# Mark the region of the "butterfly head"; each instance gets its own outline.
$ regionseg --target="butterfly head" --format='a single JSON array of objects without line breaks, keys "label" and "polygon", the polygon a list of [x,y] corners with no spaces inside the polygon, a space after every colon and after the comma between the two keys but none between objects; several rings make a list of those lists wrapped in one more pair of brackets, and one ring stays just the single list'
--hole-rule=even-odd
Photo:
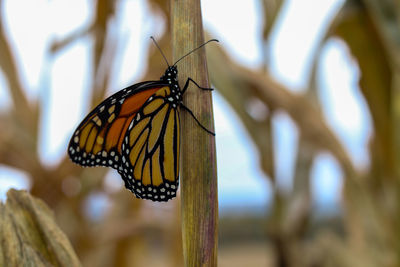
[{"label": "butterfly head", "polygon": [[175,66],[169,66],[162,77],[161,76],[161,80],[166,81],[170,83],[176,82],[177,80],[177,72],[178,74],[177,67]]}]

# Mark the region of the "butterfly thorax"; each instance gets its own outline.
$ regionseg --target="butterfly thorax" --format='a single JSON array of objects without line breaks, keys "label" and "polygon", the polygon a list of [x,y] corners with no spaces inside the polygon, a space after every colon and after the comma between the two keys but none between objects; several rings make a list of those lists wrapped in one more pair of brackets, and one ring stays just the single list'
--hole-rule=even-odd
[{"label": "butterfly thorax", "polygon": [[165,81],[171,83],[177,82],[177,73],[178,75],[177,67],[175,66],[169,66],[165,72],[160,78],[161,81]]},{"label": "butterfly thorax", "polygon": [[161,76],[160,80],[165,83],[168,84],[171,90],[171,94],[168,98],[167,100],[174,104],[178,105],[181,104],[182,100],[182,95],[178,81],[177,76],[178,72],[176,66],[169,66],[165,72],[163,76]]}]

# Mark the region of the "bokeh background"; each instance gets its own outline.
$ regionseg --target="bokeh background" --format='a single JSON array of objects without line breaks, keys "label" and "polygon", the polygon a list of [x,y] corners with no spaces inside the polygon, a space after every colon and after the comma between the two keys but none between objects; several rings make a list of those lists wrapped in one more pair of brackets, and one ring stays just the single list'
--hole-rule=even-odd
[{"label": "bokeh background", "polygon": [[[215,90],[213,94],[216,135],[220,217],[219,222],[219,266],[398,266],[400,262],[400,127],[399,86],[400,41],[400,4],[394,1],[364,0],[202,0],[202,8],[206,38],[218,38],[220,43],[207,45],[209,74]],[[90,109],[112,93],[138,81],[158,79],[167,66],[149,37],[154,36],[171,62],[169,1],[155,0],[51,0],[0,0],[0,198],[5,202],[8,188],[28,189],[33,195],[42,199],[54,210],[57,221],[70,240],[84,266],[182,266],[179,198],[162,204],[139,200],[126,190],[118,174],[105,168],[82,168],[71,163],[66,155],[66,148],[72,132]]]}]

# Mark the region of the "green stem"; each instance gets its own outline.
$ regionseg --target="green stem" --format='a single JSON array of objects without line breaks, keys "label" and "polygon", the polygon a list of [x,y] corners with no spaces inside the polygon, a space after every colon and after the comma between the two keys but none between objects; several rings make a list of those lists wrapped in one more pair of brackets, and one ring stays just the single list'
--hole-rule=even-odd
[{"label": "green stem", "polygon": [[[217,188],[217,178],[215,137],[203,130],[188,113],[181,109],[181,131],[182,135],[181,142],[181,197],[183,250],[185,266],[217,266],[217,231],[218,211]],[[171,0],[171,7],[173,47],[174,61],[191,50],[204,42],[200,2],[199,0]],[[213,124],[212,96],[210,92],[201,90],[191,84],[184,96],[184,104],[191,109],[200,122],[208,129],[214,131]],[[180,85],[183,85],[187,78],[190,77],[203,87],[209,87],[205,50],[202,48],[178,63]]]}]

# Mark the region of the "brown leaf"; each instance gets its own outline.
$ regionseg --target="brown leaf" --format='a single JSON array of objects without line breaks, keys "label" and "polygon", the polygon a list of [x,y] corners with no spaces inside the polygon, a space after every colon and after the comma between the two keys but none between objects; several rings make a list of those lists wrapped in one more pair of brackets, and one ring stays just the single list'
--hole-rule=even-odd
[{"label": "brown leaf", "polygon": [[0,266],[81,266],[79,261],[69,241],[63,232],[59,228],[55,222],[53,213],[44,202],[33,197],[25,191],[20,191],[12,189],[7,192],[8,199],[5,205],[0,202]]},{"label": "brown leaf", "polygon": [[375,135],[371,143],[372,168],[377,172],[382,172],[384,177],[392,177],[395,170],[394,153],[395,155],[392,133],[391,117],[392,102],[391,98],[392,94],[391,89],[393,76],[387,52],[382,41],[382,34],[373,22],[373,20],[363,4],[359,3],[350,3],[345,6],[335,20],[332,29],[335,35],[343,39],[349,47],[360,68],[361,74],[359,84],[361,91],[365,98],[369,108],[373,122]]}]

